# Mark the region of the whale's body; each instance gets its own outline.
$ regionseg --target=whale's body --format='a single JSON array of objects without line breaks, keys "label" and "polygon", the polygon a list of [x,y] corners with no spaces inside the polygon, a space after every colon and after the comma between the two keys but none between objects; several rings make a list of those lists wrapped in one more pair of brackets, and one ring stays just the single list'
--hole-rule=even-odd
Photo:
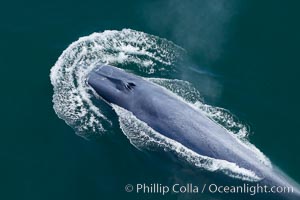
[{"label": "whale's body", "polygon": [[159,133],[167,137],[180,143],[186,147],[201,155],[207,156],[212,158],[224,160],[235,163],[242,168],[253,171],[256,175],[262,179],[262,183],[270,185],[292,186],[283,177],[278,175],[269,167],[264,165],[254,152],[221,126],[207,117],[202,113],[185,102],[166,89],[135,75],[126,72],[113,66],[103,65],[95,68],[88,76],[88,83],[96,92],[100,96],[109,103],[115,104],[133,113],[137,118],[145,123]]}]

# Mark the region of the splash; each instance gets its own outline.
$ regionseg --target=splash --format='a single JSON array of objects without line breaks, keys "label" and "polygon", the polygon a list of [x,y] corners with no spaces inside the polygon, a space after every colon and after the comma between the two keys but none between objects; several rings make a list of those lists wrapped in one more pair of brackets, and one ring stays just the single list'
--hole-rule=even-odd
[{"label": "splash", "polygon": [[[117,123],[112,118],[112,109],[104,102],[98,100],[92,90],[86,83],[87,74],[97,65],[102,64],[111,64],[145,77],[169,77],[174,75],[178,70],[178,64],[185,53],[184,49],[167,40],[141,32],[128,29],[124,29],[120,31],[106,31],[99,33],[94,33],[88,36],[80,38],[69,46],[62,54],[51,70],[50,78],[54,89],[53,99],[54,109],[59,118],[63,119],[67,124],[73,128],[76,134],[87,138],[91,135],[99,135],[107,133],[112,127],[119,126],[123,132],[128,138],[133,145],[140,149],[146,148],[153,150],[162,149],[173,152],[181,159],[198,167],[211,171],[220,171],[230,176],[241,179],[254,181],[260,179],[254,173],[246,169],[241,168],[234,163],[211,158],[200,155],[188,149],[179,143],[169,139],[154,131],[143,122],[140,121],[128,111],[113,105],[113,108],[117,115],[118,119]],[[199,91],[188,82],[174,79],[154,78],[148,78],[148,80],[160,85],[171,91],[177,96],[197,109],[213,120],[221,125],[228,130],[228,134],[232,134],[247,148],[251,149],[263,164],[271,166],[269,161],[257,148],[250,144],[247,138],[249,131],[246,125],[240,122],[228,111],[224,109],[211,106],[204,103]]]},{"label": "splash", "polygon": [[145,33],[127,29],[120,31],[105,31],[101,33],[94,33],[88,36],[80,38],[69,46],[62,54],[51,70],[50,78],[54,89],[53,101],[56,114],[75,130],[78,135],[86,137],[90,134],[103,134],[107,129],[113,125],[111,120],[106,117],[108,113],[105,113],[104,109],[106,105],[97,103],[93,99],[93,92],[86,84],[86,76],[96,65],[106,63],[127,68],[140,73],[140,75],[145,75],[154,74],[158,75],[164,72],[171,73],[176,70],[173,64],[180,57],[179,55],[183,53],[183,49],[168,41]]},{"label": "splash", "polygon": [[186,81],[180,80],[174,80],[158,78],[149,78],[148,80],[164,87],[172,92],[177,95],[177,97],[189,104],[193,107],[198,110],[211,119],[225,128],[229,134],[236,138],[238,142],[248,149],[251,150],[259,161],[266,166],[271,168],[272,166],[270,160],[257,148],[249,142],[248,137],[250,133],[250,128],[245,124],[238,120],[239,119],[227,110],[223,108],[217,107],[212,106],[204,103],[203,99],[198,90],[194,88],[192,84]]},{"label": "splash", "polygon": [[216,159],[201,155],[198,154],[179,143],[160,134],[154,130],[145,123],[136,118],[132,113],[116,105],[112,105],[119,117],[120,126],[122,130],[128,138],[133,145],[139,149],[144,149],[153,150],[158,148],[168,152],[171,152],[178,156],[181,159],[195,166],[206,170],[211,172],[220,171],[231,177],[249,181],[257,181],[261,179],[253,172],[247,169],[240,167],[234,163],[229,162],[224,160]]}]

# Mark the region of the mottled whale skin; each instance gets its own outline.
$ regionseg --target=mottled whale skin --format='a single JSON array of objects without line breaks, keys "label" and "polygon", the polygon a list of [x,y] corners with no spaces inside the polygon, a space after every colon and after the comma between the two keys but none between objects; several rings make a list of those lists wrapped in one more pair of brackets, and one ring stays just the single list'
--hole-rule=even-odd
[{"label": "mottled whale skin", "polygon": [[280,175],[273,169],[264,165],[257,157],[255,153],[230,134],[221,126],[207,117],[202,113],[185,102],[181,100],[168,90],[141,77],[137,76],[115,67],[107,65],[96,66],[88,75],[87,82],[99,96],[103,98],[106,102],[115,104],[133,113],[136,117],[161,134],[180,143],[186,147],[202,155],[235,163],[240,167],[253,171],[256,175],[262,179],[260,183],[269,185],[292,186],[294,189],[294,194],[296,196],[298,188],[291,181]]}]

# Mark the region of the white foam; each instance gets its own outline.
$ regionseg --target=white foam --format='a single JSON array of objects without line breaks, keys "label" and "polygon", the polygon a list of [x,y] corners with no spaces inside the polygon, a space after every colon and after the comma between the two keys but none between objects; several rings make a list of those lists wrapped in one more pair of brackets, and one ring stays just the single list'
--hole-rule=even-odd
[{"label": "white foam", "polygon": [[238,166],[237,164],[223,160],[211,158],[206,156],[200,155],[189,149],[178,142],[164,136],[158,133],[150,127],[145,123],[136,118],[132,113],[116,105],[112,105],[119,117],[120,127],[124,133],[128,138],[133,145],[140,149],[144,149],[153,150],[162,149],[166,151],[175,153],[178,157],[197,167],[213,172],[218,171],[222,172],[231,177],[238,178],[243,180],[252,181],[257,181],[261,179],[254,172],[244,168]]},{"label": "white foam", "polygon": [[258,160],[263,164],[268,167],[272,167],[270,160],[257,148],[249,142],[248,137],[250,133],[249,127],[241,122],[229,111],[223,108],[216,107],[210,106],[212,105],[205,104],[198,90],[192,86],[189,82],[180,80],[155,78],[149,78],[148,80],[164,87],[177,95],[177,98],[184,101],[194,108],[200,111],[205,115],[227,130],[228,134],[230,134],[241,144],[246,148],[252,151]]},{"label": "white foam", "polygon": [[79,40],[71,44],[62,54],[51,70],[50,78],[54,89],[53,101],[54,105],[54,109],[58,116],[74,129],[77,134],[85,137],[87,132],[92,133],[101,134],[105,132],[105,124],[112,124],[111,120],[106,118],[106,114],[101,111],[101,107],[95,106],[91,99],[93,95],[91,90],[85,83],[87,74],[98,64],[109,63],[117,66],[135,64],[137,70],[147,74],[151,74],[162,69],[157,66],[158,64],[166,70],[173,71],[173,66],[171,65],[178,56],[178,51],[184,50],[169,41],[144,33],[128,29],[124,29],[120,31],[105,31],[101,33],[94,33],[88,36],[79,38]]},{"label": "white foam", "polygon": [[[106,116],[111,116],[111,113],[106,113],[101,104],[96,106],[95,103],[94,91],[86,85],[86,76],[96,65],[106,63],[124,68],[128,68],[143,75],[147,75],[163,71],[167,74],[171,74],[176,70],[174,65],[181,56],[184,50],[171,42],[145,33],[128,29],[124,29],[120,31],[105,31],[101,33],[94,33],[88,36],[80,38],[69,46],[62,54],[52,68],[50,76],[54,91],[53,97],[54,109],[58,116],[74,129],[76,133],[86,138],[89,134],[103,134],[110,126],[117,126]],[[126,110],[113,106],[119,117],[120,127],[129,139],[132,144],[139,148],[157,149],[157,147],[161,147],[176,154],[182,159],[198,167],[211,171],[220,171],[233,177],[254,181],[260,179],[254,173],[246,169],[241,168],[235,164],[226,161],[209,158],[198,154],[188,149],[179,143],[169,139],[154,131],[144,123],[135,118],[132,114]],[[161,79],[148,79],[160,85],[175,93],[180,98],[204,113],[210,118],[229,130],[229,134],[234,134],[238,140],[253,151],[265,165],[270,165],[268,159],[256,148],[248,142],[247,137],[249,131],[245,125],[237,121],[230,112],[223,109],[214,107],[204,104],[200,94],[192,85],[185,81]]]}]

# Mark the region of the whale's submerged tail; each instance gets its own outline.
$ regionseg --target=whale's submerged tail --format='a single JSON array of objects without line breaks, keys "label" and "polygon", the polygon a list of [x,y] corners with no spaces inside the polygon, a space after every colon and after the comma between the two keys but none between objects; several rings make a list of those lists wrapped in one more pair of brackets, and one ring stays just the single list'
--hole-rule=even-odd
[{"label": "whale's submerged tail", "polygon": [[267,190],[263,190],[263,193],[267,194],[272,193],[277,196],[284,199],[299,200],[300,198],[300,185],[281,170],[278,167],[274,166],[272,168],[265,172],[265,177],[260,181],[260,185],[265,186],[266,184]]}]

